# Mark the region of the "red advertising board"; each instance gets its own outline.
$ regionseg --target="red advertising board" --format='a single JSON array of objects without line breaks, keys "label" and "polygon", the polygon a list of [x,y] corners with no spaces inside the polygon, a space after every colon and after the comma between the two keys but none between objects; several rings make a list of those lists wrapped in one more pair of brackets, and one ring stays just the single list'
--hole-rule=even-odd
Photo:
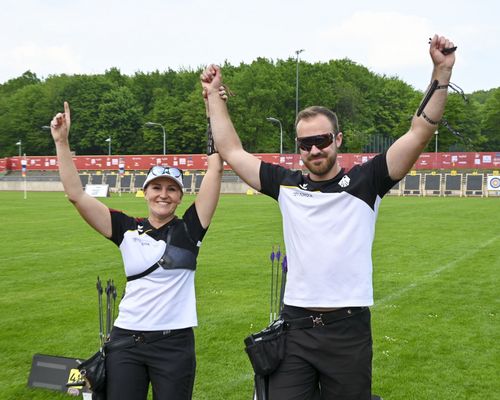
[{"label": "red advertising board", "polygon": [[5,173],[8,169],[8,160],[10,160],[6,158],[2,158],[1,160],[0,158],[0,173]]},{"label": "red advertising board", "polygon": [[[114,156],[74,156],[73,160],[78,170],[83,171],[101,170],[118,172],[120,163],[124,163],[125,171],[138,170],[147,170],[154,165],[166,165],[175,166],[185,170],[205,170],[207,166],[207,156],[200,154],[187,154],[183,155],[136,155]],[[413,167],[417,170],[451,170],[456,169],[485,170],[500,169],[500,152],[458,152],[456,153],[422,153]],[[255,155],[262,160],[271,163],[294,169],[302,169],[303,165],[298,154],[263,153]],[[27,170],[57,170],[57,160],[55,156],[27,156]],[[337,156],[341,167],[348,169],[365,162],[376,155],[374,154],[354,154],[342,153]],[[21,158],[17,157],[0,159],[0,172],[10,170],[21,171]],[[231,169],[226,164],[225,169]]]}]

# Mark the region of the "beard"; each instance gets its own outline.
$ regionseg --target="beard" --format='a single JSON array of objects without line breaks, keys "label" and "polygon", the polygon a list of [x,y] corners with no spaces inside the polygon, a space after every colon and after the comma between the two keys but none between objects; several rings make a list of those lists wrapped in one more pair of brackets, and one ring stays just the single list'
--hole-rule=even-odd
[{"label": "beard", "polygon": [[[337,159],[337,153],[335,153],[326,155],[322,154],[318,156],[314,157],[306,157],[303,161],[308,170],[313,174],[320,177],[325,175],[329,173],[333,169]],[[321,164],[314,163],[315,160],[321,160]]]}]

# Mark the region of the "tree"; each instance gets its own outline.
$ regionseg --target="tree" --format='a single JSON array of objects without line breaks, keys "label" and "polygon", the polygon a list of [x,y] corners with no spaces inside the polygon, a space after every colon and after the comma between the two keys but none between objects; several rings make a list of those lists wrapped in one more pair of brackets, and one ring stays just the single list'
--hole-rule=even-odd
[{"label": "tree", "polygon": [[[205,132],[206,124],[199,80],[200,70],[185,69],[177,71],[170,69],[163,72],[137,73],[131,77],[124,75],[115,67],[100,75],[51,75],[44,82],[28,70],[19,77],[0,85],[0,158],[17,154],[16,144],[20,139],[27,153],[33,155],[55,154],[50,134],[40,128],[48,124],[53,115],[62,110],[63,101],[69,101],[72,111],[71,148],[78,154],[107,154],[107,137],[112,137],[112,149],[115,154],[150,153],[161,154],[163,150],[163,136],[160,128],[151,129],[144,126],[145,120],[160,123],[165,126],[167,141],[167,153],[204,153],[206,144]],[[412,117],[424,94],[397,78],[378,75],[348,59],[318,63],[300,62],[299,106],[324,105],[337,113],[341,130],[344,134],[343,152],[358,152],[373,148],[373,141],[387,145],[407,131]],[[295,118],[296,58],[275,61],[260,57],[249,64],[242,63],[233,66],[226,62],[223,67],[224,80],[236,95],[229,100],[228,106],[235,126],[246,149],[252,152],[278,152],[280,147],[279,127],[266,120],[269,116],[279,119],[283,128],[283,146],[286,153],[295,149]],[[439,128],[439,151],[453,150],[498,151],[500,147],[500,88],[470,94],[468,104],[457,94],[450,93],[444,117],[461,136],[452,135],[442,124]],[[430,142],[427,151],[434,151],[434,142]]]},{"label": "tree", "polygon": [[481,133],[485,136],[486,140],[483,148],[487,151],[500,151],[500,88],[497,88],[487,100],[486,100],[483,111],[483,117],[481,121]]},{"label": "tree", "polygon": [[12,94],[24,87],[30,85],[34,85],[40,83],[40,79],[36,75],[36,74],[28,70],[28,71],[24,72],[20,77],[9,80],[5,83],[0,85],[0,94],[3,96],[7,95]]},{"label": "tree", "polygon": [[103,95],[101,103],[98,107],[98,130],[94,138],[93,145],[100,148],[105,151],[109,147],[106,143],[106,139],[111,138],[112,148],[114,154],[135,154],[141,152],[142,148],[142,131],[141,129],[143,124],[141,108],[135,99],[131,91],[128,87],[122,86],[110,90]]},{"label": "tree", "polygon": [[51,154],[50,140],[41,129],[42,125],[46,125],[50,120],[51,109],[49,100],[43,85],[35,84],[30,84],[22,87],[15,92],[5,100],[0,103],[0,145],[3,155],[10,155],[17,154],[16,144],[20,139],[23,144],[23,153],[30,155],[36,155]]}]

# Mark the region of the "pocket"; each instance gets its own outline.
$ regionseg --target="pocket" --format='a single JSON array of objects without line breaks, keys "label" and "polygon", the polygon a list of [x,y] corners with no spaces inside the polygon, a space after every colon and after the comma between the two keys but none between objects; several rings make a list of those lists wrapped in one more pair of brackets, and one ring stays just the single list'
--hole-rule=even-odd
[{"label": "pocket", "polygon": [[370,309],[365,310],[342,320],[338,321],[338,325],[334,324],[338,330],[339,333],[345,336],[350,337],[366,337],[371,335],[371,320]]}]

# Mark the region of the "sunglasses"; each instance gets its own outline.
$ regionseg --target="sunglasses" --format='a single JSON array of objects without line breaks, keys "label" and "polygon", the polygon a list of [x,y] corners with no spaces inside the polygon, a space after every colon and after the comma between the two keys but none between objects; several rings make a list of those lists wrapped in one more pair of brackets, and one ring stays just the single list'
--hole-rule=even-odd
[{"label": "sunglasses", "polygon": [[152,166],[148,172],[148,174],[150,173],[155,176],[160,176],[164,175],[171,176],[175,178],[182,178],[183,174],[182,170],[179,169],[175,167],[174,167]]},{"label": "sunglasses", "polygon": [[321,150],[327,147],[333,143],[336,134],[330,133],[321,134],[300,138],[297,137],[296,139],[299,149],[306,151],[310,151],[312,148],[314,146]]}]

